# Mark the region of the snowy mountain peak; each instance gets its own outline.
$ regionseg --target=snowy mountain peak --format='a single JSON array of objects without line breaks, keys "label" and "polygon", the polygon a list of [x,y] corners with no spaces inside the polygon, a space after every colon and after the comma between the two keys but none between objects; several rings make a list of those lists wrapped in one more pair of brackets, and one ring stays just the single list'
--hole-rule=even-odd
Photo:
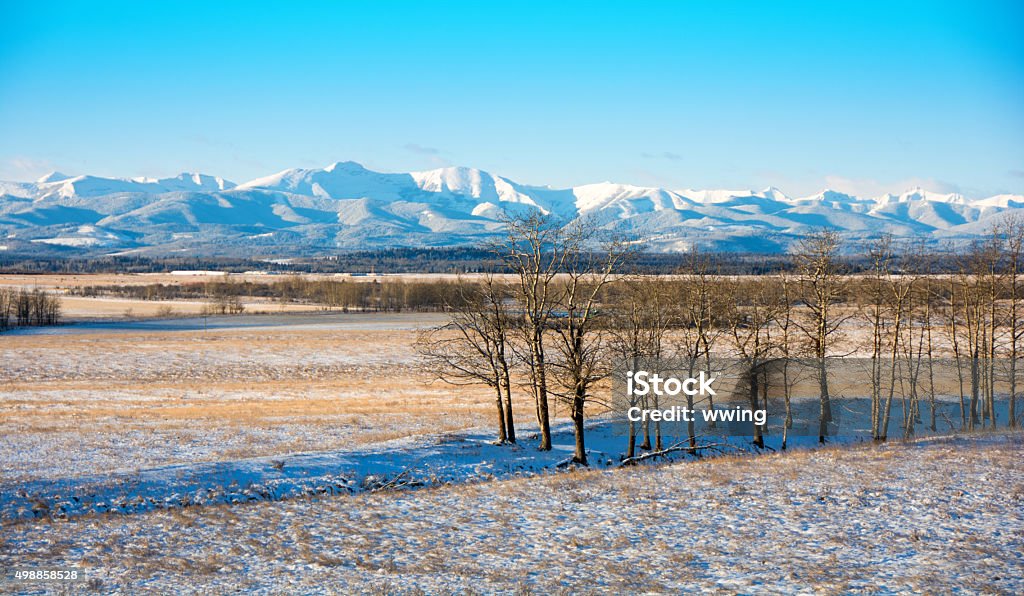
[{"label": "snowy mountain peak", "polygon": [[480,197],[485,194],[490,195],[486,198],[497,198],[497,193],[493,192],[494,178],[489,174],[476,169],[463,167],[447,167],[438,169],[410,173],[420,189],[431,192],[450,193],[476,197]]},{"label": "snowy mountain peak", "polygon": [[155,180],[154,183],[171,190],[226,190],[235,187],[236,184],[223,178],[195,172],[184,172],[176,176]]},{"label": "snowy mountain peak", "polygon": [[328,172],[333,172],[337,171],[340,172],[344,171],[351,172],[358,172],[369,171],[363,165],[353,161],[339,161],[331,164],[324,168],[323,171]]},{"label": "snowy mountain peak", "polygon": [[779,189],[773,186],[770,186],[759,193],[766,198],[767,198],[779,201],[785,201],[789,200],[789,197]]},{"label": "snowy mountain peak", "polygon": [[719,189],[703,190],[687,189],[678,192],[682,195],[697,202],[705,204],[711,204],[728,202],[738,197],[744,197],[759,196],[752,190],[729,190]]},{"label": "snowy mountain peak", "polygon": [[827,188],[812,196],[800,198],[799,200],[802,201],[836,202],[847,202],[847,203],[861,201],[856,197],[837,190]]},{"label": "snowy mountain peak", "polygon": [[980,207],[993,207],[1005,209],[1012,208],[1024,208],[1024,195],[1005,194],[1001,194],[972,202],[972,205]]},{"label": "snowy mountain peak", "polygon": [[64,181],[72,177],[57,171],[53,171],[43,176],[36,181],[37,184],[41,184]]},{"label": "snowy mountain peak", "polygon": [[888,193],[877,199],[877,202],[881,205],[896,203],[901,203],[923,201],[946,203],[964,203],[968,202],[960,193],[941,193],[925,190],[918,186],[912,189],[906,191],[898,195]]}]

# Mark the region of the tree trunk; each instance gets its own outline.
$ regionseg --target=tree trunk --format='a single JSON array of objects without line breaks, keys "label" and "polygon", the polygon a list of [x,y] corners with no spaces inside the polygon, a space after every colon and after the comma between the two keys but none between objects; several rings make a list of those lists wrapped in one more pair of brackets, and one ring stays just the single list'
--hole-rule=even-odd
[{"label": "tree trunk", "polygon": [[498,430],[497,442],[500,444],[507,442],[508,438],[506,424],[505,410],[503,400],[504,396],[502,391],[501,382],[495,383],[497,416]]},{"label": "tree trunk", "polygon": [[978,421],[978,409],[980,382],[979,375],[980,375],[979,358],[977,353],[971,354],[971,391],[969,407],[969,429],[973,431]]},{"label": "tree trunk", "polygon": [[783,426],[781,445],[781,449],[784,450],[787,448],[788,432],[792,425],[791,393],[791,389],[789,385],[789,373],[788,375],[789,359],[786,355],[783,361],[782,380],[784,393],[785,407],[785,418]]},{"label": "tree trunk", "polygon": [[[640,449],[649,451],[652,447],[650,422],[649,418],[645,417],[642,423],[643,425],[643,440],[640,446]],[[645,410],[648,406],[647,399],[648,396],[643,396],[641,400]]]},{"label": "tree trunk", "polygon": [[694,401],[691,395],[687,394],[686,399],[688,408],[691,413],[687,422],[687,426],[689,443],[689,448],[688,452],[691,454],[696,454],[696,442],[694,416]]},{"label": "tree trunk", "polygon": [[626,457],[631,458],[635,456],[636,448],[636,424],[631,420],[628,421],[629,427],[629,431]]},{"label": "tree trunk", "polygon": [[[694,411],[694,400],[692,395],[686,394],[687,407],[691,414],[687,423],[689,446],[688,453],[692,455],[697,453],[696,448],[696,444],[695,425],[694,420],[695,416]],[[694,377],[695,361],[691,359],[689,366],[689,376]]]},{"label": "tree trunk", "polygon": [[831,418],[829,399],[829,390],[828,385],[826,363],[824,358],[820,358],[818,365],[818,375],[820,396],[819,427],[819,443],[824,444],[828,431],[827,425]]},{"label": "tree trunk", "polygon": [[507,441],[510,443],[516,443],[516,437],[511,391],[511,380],[506,364],[503,371],[502,385],[502,389],[504,393],[505,405],[504,410]]},{"label": "tree trunk", "polygon": [[[759,372],[757,365],[751,364],[748,372],[749,394],[749,399],[752,412],[758,410],[760,385]],[[760,449],[764,449],[764,443],[761,426],[755,422],[753,424],[753,444]]]},{"label": "tree trunk", "polygon": [[575,440],[575,451],[573,461],[579,465],[588,466],[588,461],[585,446],[584,411],[585,396],[582,389],[577,388],[573,397],[572,410],[572,419],[574,428]]},{"label": "tree trunk", "polygon": [[547,388],[542,336],[534,336],[531,347],[533,361],[535,369],[534,373],[535,394],[538,412],[538,421],[540,429],[541,440],[539,450],[547,451],[552,449]]}]

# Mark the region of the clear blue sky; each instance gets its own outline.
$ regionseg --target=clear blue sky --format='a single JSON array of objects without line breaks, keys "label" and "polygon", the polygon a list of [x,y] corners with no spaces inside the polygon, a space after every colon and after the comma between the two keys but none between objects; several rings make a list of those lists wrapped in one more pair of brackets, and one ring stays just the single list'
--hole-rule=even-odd
[{"label": "clear blue sky", "polygon": [[194,169],[241,181],[290,167],[319,167],[338,160],[355,160],[377,170],[404,171],[453,164],[483,168],[525,183],[561,186],[606,180],[673,187],[779,187],[791,194],[808,194],[825,187],[871,194],[918,185],[935,190],[959,190],[972,196],[1024,190],[1024,2],[671,2],[657,3],[323,2],[0,2],[0,179],[33,179],[49,170],[119,176],[163,176]]}]

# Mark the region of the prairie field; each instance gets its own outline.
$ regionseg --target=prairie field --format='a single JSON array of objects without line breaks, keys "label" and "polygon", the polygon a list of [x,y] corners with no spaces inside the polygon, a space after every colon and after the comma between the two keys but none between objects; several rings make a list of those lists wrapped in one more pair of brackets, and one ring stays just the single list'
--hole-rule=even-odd
[{"label": "prairie field", "polygon": [[417,366],[412,346],[418,327],[439,320],[429,315],[338,314],[318,317],[308,325],[259,326],[267,317],[242,317],[255,327],[218,327],[195,319],[197,329],[144,331],[116,323],[97,329],[57,328],[48,333],[5,334],[0,352],[4,367],[0,388],[4,406],[0,413],[0,481],[9,482],[32,477],[60,477],[199,461],[253,457],[321,450],[482,425],[490,420],[490,394],[473,388],[460,388],[457,392]]},{"label": "prairie field", "polygon": [[[242,315],[199,316],[201,303],[96,298],[62,297],[67,325],[18,329],[0,335],[0,568],[58,567],[84,570],[88,581],[76,586],[0,584],[0,590],[141,593],[201,592],[308,593],[772,593],[925,592],[953,585],[966,592],[1019,593],[1024,555],[1024,438],[1015,431],[873,444],[850,441],[819,447],[813,438],[794,438],[788,452],[778,452],[777,436],[755,457],[746,439],[729,440],[713,457],[680,453],[652,465],[618,466],[625,444],[596,418],[588,431],[589,471],[566,466],[574,450],[565,408],[554,401],[554,449],[538,453],[534,404],[518,389],[514,400],[519,445],[494,444],[494,393],[486,387],[440,383],[415,349],[420,331],[448,321],[442,313],[330,311],[314,304],[249,303]],[[142,276],[50,277],[31,286],[61,292],[76,283],[134,284]],[[845,338],[861,342],[866,329],[851,325]],[[0,284],[26,286],[24,278],[4,278]]]}]

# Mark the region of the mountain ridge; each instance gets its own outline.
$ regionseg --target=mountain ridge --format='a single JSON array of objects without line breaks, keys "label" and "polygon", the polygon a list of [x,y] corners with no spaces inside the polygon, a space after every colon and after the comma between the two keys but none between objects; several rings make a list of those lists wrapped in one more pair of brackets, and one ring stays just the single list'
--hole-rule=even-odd
[{"label": "mountain ridge", "polygon": [[1007,212],[1024,212],[1024,195],[1005,194],[971,199],[956,193],[939,193],[918,188],[877,197],[860,197],[830,189],[795,198],[772,186],[761,190],[675,189],[606,182],[559,188],[523,184],[483,170],[462,166],[400,173],[377,172],[353,161],[340,161],[323,168],[293,168],[237,184],[218,176],[189,172],[165,178],[114,178],[53,172],[33,182],[0,182],[0,250],[24,252],[68,251],[89,254],[251,253],[316,255],[363,248],[450,246],[476,243],[500,232],[502,214],[536,210],[566,222],[588,216],[606,231],[640,239],[648,250],[662,252],[688,250],[697,244],[711,249],[750,252],[783,252],[798,238],[816,228],[830,227],[855,242],[885,233],[930,244],[965,241],[984,233]]}]

